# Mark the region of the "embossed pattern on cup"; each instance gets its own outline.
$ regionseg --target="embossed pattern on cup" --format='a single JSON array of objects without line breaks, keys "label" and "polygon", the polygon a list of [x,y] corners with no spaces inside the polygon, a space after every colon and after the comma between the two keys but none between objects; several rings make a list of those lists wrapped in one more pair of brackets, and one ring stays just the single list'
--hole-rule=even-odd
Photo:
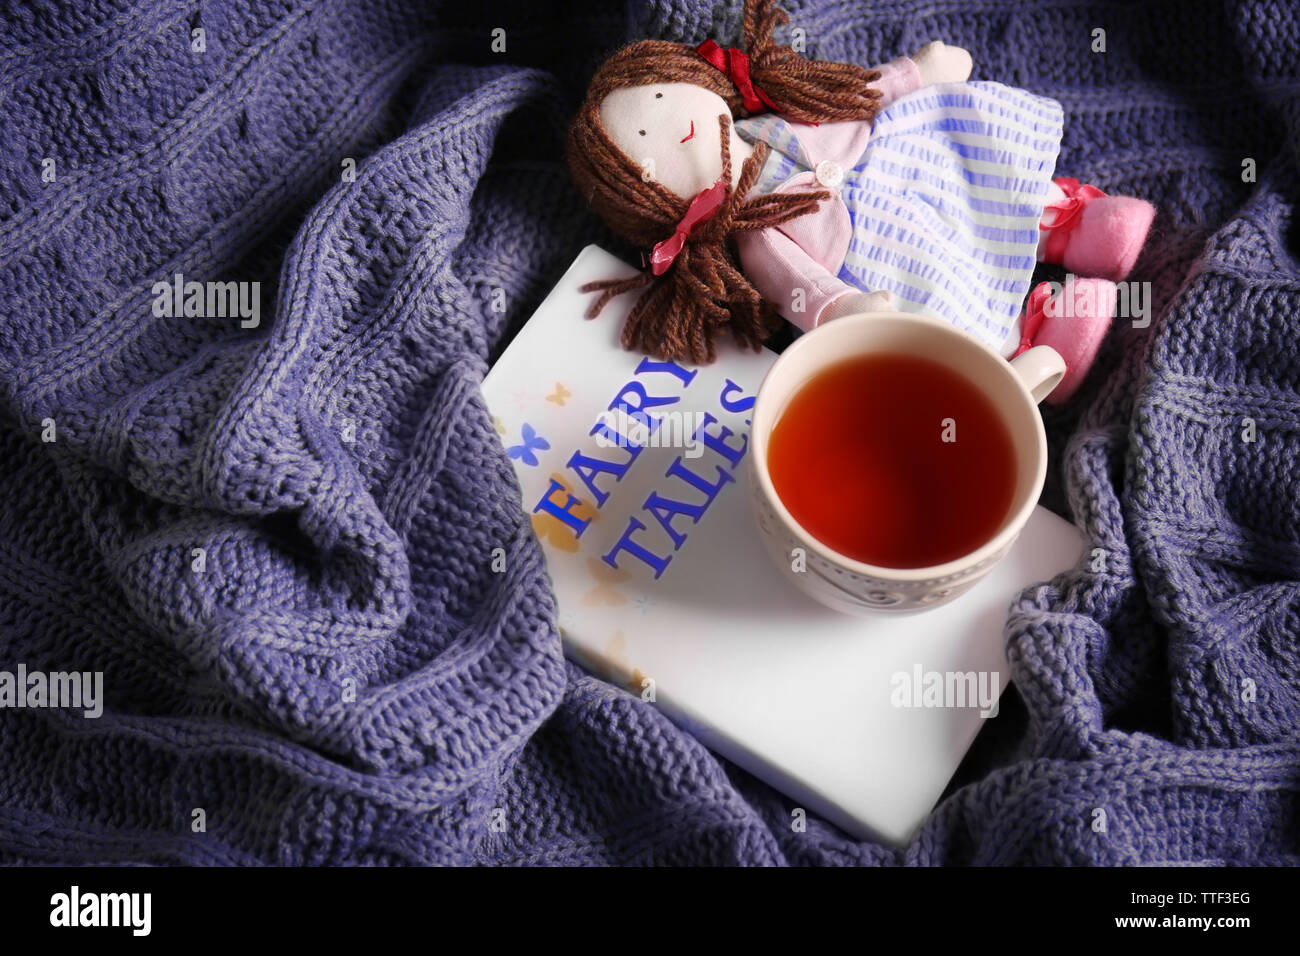
[{"label": "embossed pattern on cup", "polygon": [[[1040,495],[1046,471],[1046,440],[1036,403],[1064,375],[1064,362],[1045,346],[1032,349],[1010,363],[975,339],[937,319],[909,313],[878,313],[840,318],[801,337],[773,364],[760,389],[754,410],[750,470],[751,505],[763,544],[773,562],[801,591],[826,606],[851,614],[918,612],[945,604],[969,590],[1010,551]],[[847,356],[885,350],[915,352],[950,364],[990,395],[1012,434],[1017,456],[1017,485],[1011,514],[995,536],[967,556],[932,568],[892,569],[867,565],[833,551],[802,528],[780,501],[767,470],[767,438],[790,397],[821,368]]]}]

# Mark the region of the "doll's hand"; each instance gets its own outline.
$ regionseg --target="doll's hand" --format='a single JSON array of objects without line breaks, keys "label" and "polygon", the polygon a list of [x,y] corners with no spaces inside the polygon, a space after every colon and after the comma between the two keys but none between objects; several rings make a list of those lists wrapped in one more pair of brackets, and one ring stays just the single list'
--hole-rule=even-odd
[{"label": "doll's hand", "polygon": [[970,53],[961,47],[948,45],[936,40],[926,45],[911,57],[918,68],[923,86],[939,83],[963,82],[970,78],[972,68],[972,59]]},{"label": "doll's hand", "polygon": [[825,306],[818,318],[818,326],[839,317],[863,313],[896,311],[896,301],[893,293],[888,291],[878,291],[869,293],[863,292],[846,293]]}]

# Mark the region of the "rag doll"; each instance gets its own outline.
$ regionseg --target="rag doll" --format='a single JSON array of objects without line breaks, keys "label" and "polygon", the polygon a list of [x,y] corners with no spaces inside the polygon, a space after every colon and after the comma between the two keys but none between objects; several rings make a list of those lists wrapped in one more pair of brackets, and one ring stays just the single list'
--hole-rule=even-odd
[{"label": "rag doll", "polygon": [[[647,40],[624,46],[601,65],[569,130],[565,156],[580,192],[614,232],[649,252],[646,269],[633,278],[589,283],[582,290],[599,292],[586,313],[594,318],[613,295],[643,288],[622,331],[622,344],[658,358],[704,364],[715,360],[715,337],[727,330],[742,347],[757,348],[787,319],[804,332],[843,315],[898,309],[939,315],[1009,358],[1033,345],[1048,344],[1063,356],[1068,372],[1049,399],[1063,402],[1079,387],[1111,322],[1118,290],[1143,246],[1155,212],[1151,204],[1054,176],[1063,112],[1056,101],[992,82],[969,81],[972,60],[966,50],[936,42],[875,69],[807,59],[772,40],[773,29],[789,18],[769,0],[745,0],[742,50]],[[1056,296],[1047,282],[1029,291],[1035,261],[1058,264],[1077,277]]]}]

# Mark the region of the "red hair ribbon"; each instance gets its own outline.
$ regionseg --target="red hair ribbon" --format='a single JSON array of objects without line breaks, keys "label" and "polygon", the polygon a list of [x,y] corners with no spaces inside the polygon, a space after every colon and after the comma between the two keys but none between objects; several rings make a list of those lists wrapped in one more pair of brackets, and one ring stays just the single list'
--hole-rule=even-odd
[{"label": "red hair ribbon", "polygon": [[750,75],[748,54],[736,48],[722,48],[713,39],[707,39],[697,46],[697,51],[703,58],[730,78],[742,96],[746,110],[751,113],[762,112],[764,107],[773,112],[778,112],[776,106],[764,92],[755,86]]},{"label": "red hair ribbon", "polygon": [[720,178],[714,185],[701,191],[692,200],[685,214],[676,227],[673,235],[655,245],[650,256],[651,270],[654,275],[662,275],[671,265],[682,249],[687,237],[699,223],[714,215],[725,199],[727,184]]}]

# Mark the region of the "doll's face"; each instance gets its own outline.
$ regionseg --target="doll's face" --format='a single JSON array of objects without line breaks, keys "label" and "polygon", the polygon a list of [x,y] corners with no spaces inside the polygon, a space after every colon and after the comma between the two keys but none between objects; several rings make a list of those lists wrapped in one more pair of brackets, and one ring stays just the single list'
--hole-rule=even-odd
[{"label": "doll's face", "polygon": [[[641,168],[643,179],[655,180],[679,196],[689,199],[717,182],[722,172],[719,115],[731,113],[726,101],[708,89],[688,83],[676,82],[620,88],[607,95],[599,107],[601,122],[617,147]],[[739,178],[741,165],[753,150],[729,127],[733,186]]]}]

